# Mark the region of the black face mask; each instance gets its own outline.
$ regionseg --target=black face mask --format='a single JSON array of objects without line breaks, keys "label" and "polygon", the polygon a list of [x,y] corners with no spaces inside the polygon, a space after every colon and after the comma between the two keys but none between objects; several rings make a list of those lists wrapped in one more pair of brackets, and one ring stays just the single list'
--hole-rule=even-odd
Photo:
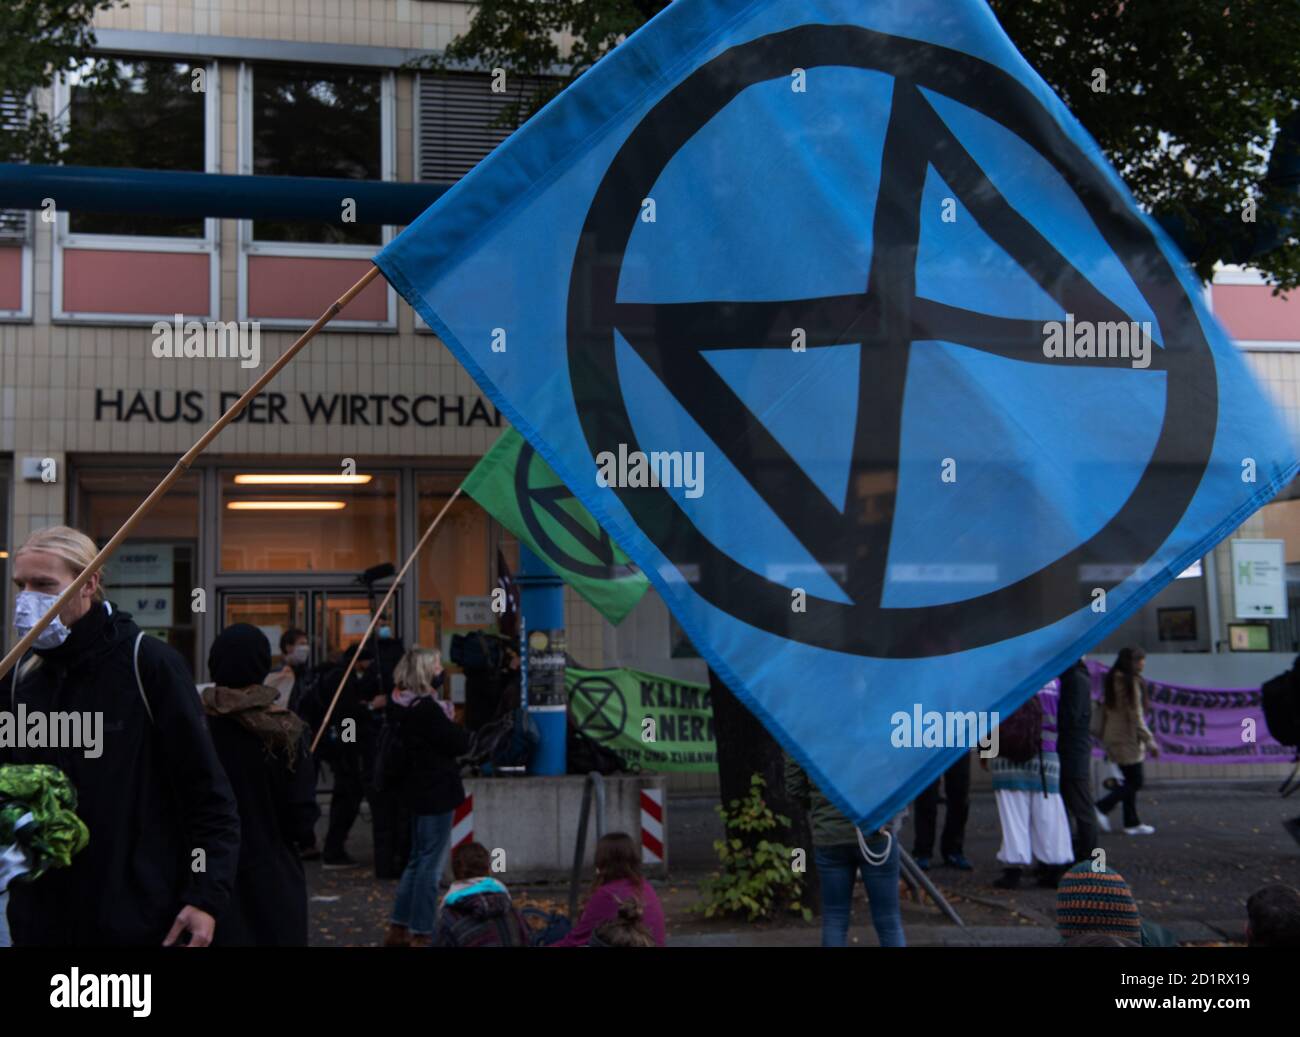
[{"label": "black face mask", "polygon": [[431,685],[434,689],[439,689],[444,685],[445,672],[441,672],[432,678]]}]

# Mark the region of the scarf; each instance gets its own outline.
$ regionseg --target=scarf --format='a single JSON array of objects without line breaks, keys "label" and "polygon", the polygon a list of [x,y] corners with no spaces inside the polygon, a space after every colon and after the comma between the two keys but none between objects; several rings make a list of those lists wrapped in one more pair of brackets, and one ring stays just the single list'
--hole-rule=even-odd
[{"label": "scarf", "polygon": [[261,684],[242,689],[214,686],[206,688],[201,696],[205,711],[209,716],[225,717],[234,721],[260,739],[269,755],[279,754],[284,757],[291,772],[297,763],[298,749],[305,726],[299,716],[276,704],[277,690]]}]

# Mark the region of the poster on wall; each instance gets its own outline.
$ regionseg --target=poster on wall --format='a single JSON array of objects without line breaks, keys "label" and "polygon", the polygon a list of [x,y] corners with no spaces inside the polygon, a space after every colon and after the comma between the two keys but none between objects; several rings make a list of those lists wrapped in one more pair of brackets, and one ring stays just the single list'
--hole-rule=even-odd
[{"label": "poster on wall", "polygon": [[1233,579],[1235,618],[1244,620],[1255,619],[1284,619],[1288,617],[1286,585],[1285,541],[1272,539],[1242,539],[1231,541],[1231,560]]}]

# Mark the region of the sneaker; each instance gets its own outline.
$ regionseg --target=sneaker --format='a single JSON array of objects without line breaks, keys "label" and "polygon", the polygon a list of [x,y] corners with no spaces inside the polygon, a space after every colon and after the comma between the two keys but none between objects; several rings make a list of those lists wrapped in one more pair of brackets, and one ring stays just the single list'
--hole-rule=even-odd
[{"label": "sneaker", "polygon": [[959,853],[945,855],[945,863],[949,866],[958,870],[965,871],[973,871],[973,866],[963,854]]},{"label": "sneaker", "polygon": [[928,872],[931,867],[931,858],[928,856],[922,855],[914,857],[914,862],[920,870]]},{"label": "sneaker", "polygon": [[1148,835],[1153,834],[1155,830],[1152,826],[1145,824],[1140,824],[1136,826],[1125,827],[1124,831],[1126,835]]},{"label": "sneaker", "polygon": [[326,853],[323,857],[323,868],[328,870],[331,869],[340,869],[356,867],[359,864],[345,852],[337,854]]},{"label": "sneaker", "polygon": [[1107,816],[1094,806],[1094,810],[1097,823],[1101,831],[1109,833],[1113,829]]}]

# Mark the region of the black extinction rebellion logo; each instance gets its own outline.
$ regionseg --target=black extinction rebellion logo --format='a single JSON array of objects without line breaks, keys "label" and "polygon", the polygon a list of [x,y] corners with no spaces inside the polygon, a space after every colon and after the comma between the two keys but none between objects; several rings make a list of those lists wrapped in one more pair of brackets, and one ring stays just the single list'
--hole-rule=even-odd
[{"label": "black extinction rebellion logo", "polygon": [[578,731],[600,742],[612,741],[621,735],[627,719],[627,704],[622,692],[614,682],[602,676],[591,676],[580,679],[570,693],[571,700],[582,700],[586,707],[585,714],[578,724]]},{"label": "black extinction rebellion logo", "polygon": [[[733,47],[696,70],[652,108],[629,136],[607,170],[589,209],[574,260],[566,318],[570,375],[583,429],[592,453],[639,445],[617,373],[615,333],[619,333],[778,518],[828,572],[841,571],[848,603],[809,596],[805,613],[791,611],[789,587],[744,567],[701,534],[667,491],[615,489],[639,527],[680,570],[699,574],[691,584],[703,598],[740,621],[805,644],[876,657],[929,657],[991,644],[1047,626],[1087,605],[1091,588],[1115,586],[1114,570],[1145,564],[1177,526],[1199,486],[1214,444],[1218,390],[1212,353],[1187,294],[1150,232],[1115,187],[1024,85],[1000,68],[959,51],[850,26],[808,25]],[[912,342],[936,339],[1022,362],[1126,367],[1125,359],[1043,359],[1041,322],[995,317],[918,296],[915,271],[926,171],[933,165],[983,230],[1077,320],[1129,320],[1035,226],[1013,209],[927,101],[922,87],[966,106],[1020,137],[1063,177],[1156,316],[1164,340],[1149,369],[1164,372],[1164,418],[1146,468],[1123,506],[1087,541],[1034,573],[976,598],[922,607],[886,608],[881,605],[897,490],[904,391]],[[623,260],[643,200],[681,147],[748,87],[826,65],[871,70],[894,77],[872,233],[872,262],[862,294],[765,301],[622,302],[616,297]],[[850,444],[848,500],[842,512],[817,491],[812,480],[700,354],[702,349],[790,349],[791,328],[805,329],[807,349],[862,344],[856,428]],[[1071,420],[1070,399],[1062,398],[1062,421]]]},{"label": "black extinction rebellion logo", "polygon": [[[532,463],[537,456],[533,447],[524,440],[520,448],[515,468],[515,490],[517,507],[528,530],[537,545],[550,561],[570,571],[594,579],[615,579],[629,575],[633,571],[628,564],[621,564],[609,535],[598,526],[587,527],[564,506],[564,502],[573,498],[572,492],[559,480],[544,486],[535,485],[533,479],[538,467]],[[561,529],[587,556],[579,557],[556,541],[555,536]]]}]

